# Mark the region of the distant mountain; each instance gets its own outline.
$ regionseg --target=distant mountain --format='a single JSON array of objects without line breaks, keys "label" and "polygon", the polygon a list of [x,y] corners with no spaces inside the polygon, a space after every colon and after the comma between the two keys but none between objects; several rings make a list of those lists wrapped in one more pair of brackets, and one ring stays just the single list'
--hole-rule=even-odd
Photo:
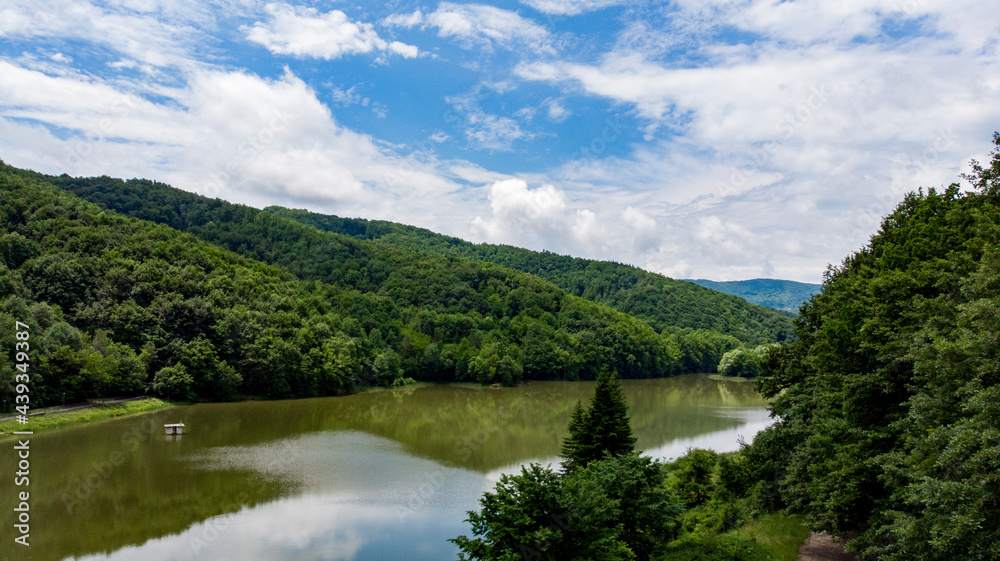
[{"label": "distant mountain", "polygon": [[323,231],[439,255],[497,264],[541,277],[573,295],[609,306],[644,320],[659,332],[674,332],[685,329],[707,330],[732,336],[746,343],[759,344],[783,340],[791,335],[791,315],[753,304],[743,299],[624,264],[570,257],[545,251],[540,252],[506,245],[476,244],[421,228],[386,221],[344,218],[301,210],[272,206],[264,211],[309,225]]},{"label": "distant mountain", "polygon": [[821,291],[821,285],[784,280],[759,278],[741,281],[714,281],[702,279],[688,280],[698,285],[742,298],[754,304],[787,311],[796,311],[802,303]]}]

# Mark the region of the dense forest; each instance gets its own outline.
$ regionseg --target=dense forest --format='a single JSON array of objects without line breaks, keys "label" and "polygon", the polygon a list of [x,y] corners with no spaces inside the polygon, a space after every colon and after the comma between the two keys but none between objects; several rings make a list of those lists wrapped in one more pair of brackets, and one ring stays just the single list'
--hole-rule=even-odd
[{"label": "dense forest", "polygon": [[997,133],[991,162],[985,167],[973,161],[973,172],[965,177],[975,189],[964,193],[958,184],[910,194],[884,221],[867,246],[827,272],[822,292],[803,308],[795,329],[799,340],[766,355],[758,389],[771,399],[777,423],[759,435],[744,455],[761,481],[759,492],[787,509],[806,514],[812,527],[841,535],[862,532],[849,544],[869,559],[942,561],[1000,559],[1000,233],[1000,137]]},{"label": "dense forest", "polygon": [[594,379],[601,370],[614,370],[624,377],[650,377],[713,369],[723,353],[741,344],[735,337],[704,330],[680,330],[660,333],[628,315],[569,294],[541,279],[512,269],[339,236],[245,206],[195,196],[154,182],[59,178],[60,186],[72,185],[107,204],[113,199],[128,217],[84,201],[51,184],[50,177],[0,164],[0,290],[2,337],[12,354],[0,367],[3,393],[10,394],[15,380],[14,321],[30,324],[32,403],[39,405],[147,391],[175,399],[229,399],[241,395],[282,397],[345,393],[358,384],[398,385],[407,379],[514,384],[527,379]]},{"label": "dense forest", "polygon": [[544,278],[569,293],[592,301],[602,303],[646,321],[658,331],[675,331],[679,328],[711,330],[733,336],[746,343],[754,345],[783,340],[791,334],[791,316],[764,307],[753,305],[740,298],[705,289],[689,282],[672,279],[631,266],[610,262],[577,258],[546,252],[538,252],[506,245],[476,244],[416,227],[385,221],[344,218],[273,206],[264,209],[269,212],[307,224],[321,230],[412,249],[502,265]]},{"label": "dense forest", "polygon": [[799,307],[813,295],[821,291],[821,285],[784,280],[759,278],[739,281],[714,281],[702,279],[696,279],[688,281],[707,288],[739,297],[755,304],[788,311],[797,311]]}]

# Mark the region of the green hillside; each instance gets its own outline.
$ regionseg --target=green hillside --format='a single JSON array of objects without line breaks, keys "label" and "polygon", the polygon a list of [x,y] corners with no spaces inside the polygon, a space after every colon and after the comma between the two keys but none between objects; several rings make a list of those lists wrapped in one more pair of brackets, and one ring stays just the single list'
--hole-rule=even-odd
[{"label": "green hillside", "polygon": [[646,321],[658,331],[680,328],[711,330],[733,336],[748,344],[759,344],[783,340],[792,333],[790,316],[684,281],[675,280],[631,266],[610,262],[569,257],[548,252],[538,252],[506,245],[476,244],[423,229],[391,222],[359,219],[350,219],[279,207],[267,207],[266,211],[310,225],[321,230],[433,253],[499,264],[544,278],[573,295],[608,305]]},{"label": "green hillside", "polygon": [[757,305],[788,311],[795,311],[813,295],[819,293],[822,285],[783,280],[761,278],[741,281],[714,281],[702,279],[695,279],[690,282],[721,292],[737,296]]},{"label": "green hillside", "polygon": [[[708,331],[688,330],[659,334],[643,322],[599,304],[570,295],[546,281],[513,269],[339,236],[245,206],[208,199],[149,181],[54,178],[0,164],[0,290],[2,337],[12,354],[0,367],[1,391],[9,395],[14,379],[14,321],[32,325],[32,399],[37,404],[133,393],[148,389],[172,398],[227,399],[240,394],[279,397],[343,393],[358,384],[391,384],[407,377],[424,380],[513,384],[523,379],[588,379],[609,368],[626,377],[651,377],[713,369],[721,354],[740,343],[736,338]],[[53,181],[133,216],[104,211],[52,185]]]}]

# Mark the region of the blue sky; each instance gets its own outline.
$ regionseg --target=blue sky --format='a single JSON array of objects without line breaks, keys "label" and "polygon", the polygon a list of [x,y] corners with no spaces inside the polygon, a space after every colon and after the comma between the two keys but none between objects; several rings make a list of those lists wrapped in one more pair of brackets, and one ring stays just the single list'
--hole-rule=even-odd
[{"label": "blue sky", "polygon": [[530,0],[477,3],[397,0],[364,4],[338,2],[9,0],[0,5],[0,159],[47,173],[154,178],[184,189],[260,207],[271,204],[414,224],[459,237],[625,262],[679,278],[743,279],[765,276],[817,282],[826,267],[862,246],[906,191],[954,182],[972,158],[986,159],[992,131],[1000,129],[1000,13],[991,2],[967,0],[724,1]]}]

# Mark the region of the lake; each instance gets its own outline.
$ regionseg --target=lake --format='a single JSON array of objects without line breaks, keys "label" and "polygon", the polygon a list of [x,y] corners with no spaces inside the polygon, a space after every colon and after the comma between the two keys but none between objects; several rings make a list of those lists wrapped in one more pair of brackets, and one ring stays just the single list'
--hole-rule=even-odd
[{"label": "lake", "polygon": [[[467,532],[466,511],[478,508],[478,498],[501,477],[529,462],[557,465],[559,449],[574,402],[591,397],[594,382],[532,382],[513,389],[462,385],[421,385],[334,398],[193,405],[35,436],[30,443],[30,547],[13,544],[15,441],[0,442],[0,501],[5,527],[0,559],[152,561],[401,560],[451,561],[458,550],[445,540]],[[764,402],[747,382],[712,379],[704,375],[687,375],[667,379],[623,381],[638,449],[656,458],[673,459],[692,446],[731,452],[770,423]],[[183,436],[165,436],[162,424],[182,421],[186,424]]]}]

